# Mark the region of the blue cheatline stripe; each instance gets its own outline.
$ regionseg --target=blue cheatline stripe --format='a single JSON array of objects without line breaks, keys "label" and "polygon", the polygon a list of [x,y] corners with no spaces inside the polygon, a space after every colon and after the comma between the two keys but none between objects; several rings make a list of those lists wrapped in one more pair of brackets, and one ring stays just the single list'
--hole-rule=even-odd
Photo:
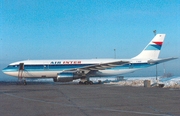
[{"label": "blue cheatline stripe", "polygon": [[160,50],[161,49],[161,45],[150,45],[144,50]]},{"label": "blue cheatline stripe", "polygon": [[[71,69],[75,68],[79,68],[84,66],[93,65],[91,64],[79,64],[77,65],[46,65],[46,67],[43,66],[45,65],[25,65],[24,67],[25,71],[59,71]],[[147,63],[135,63],[133,64],[128,64],[121,66],[114,67],[112,68],[108,68],[105,70],[116,70],[134,68],[145,68],[151,66],[153,66]],[[6,67],[8,68],[2,69],[6,72],[14,72],[18,71],[19,68],[17,67]]]},{"label": "blue cheatline stripe", "polygon": [[[69,70],[67,69],[79,68],[84,67],[89,65],[93,65],[91,64],[73,64],[63,65],[65,64],[59,65],[60,64],[56,65],[51,65],[51,64],[49,65],[24,65],[24,69],[27,71],[43,71],[45,70],[54,71]],[[9,66],[2,70],[8,72],[14,71],[18,71],[19,69],[19,65],[13,65]]]}]

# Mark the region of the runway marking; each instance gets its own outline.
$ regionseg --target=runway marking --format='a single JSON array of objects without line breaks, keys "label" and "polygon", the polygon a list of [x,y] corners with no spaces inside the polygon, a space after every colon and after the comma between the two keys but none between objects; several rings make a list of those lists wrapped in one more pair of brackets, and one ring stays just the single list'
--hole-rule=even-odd
[{"label": "runway marking", "polygon": [[[156,112],[162,112],[157,109],[151,106],[147,107],[155,111]],[[172,113],[167,113],[170,115]],[[173,116],[172,114],[171,116]]]},{"label": "runway marking", "polygon": [[31,101],[39,102],[51,104],[55,104],[65,106],[70,106],[71,107],[75,105],[72,105],[62,104],[54,102],[50,102],[42,100],[35,99],[27,98],[15,95],[9,93],[5,93],[3,91],[3,94],[5,94],[5,95],[17,98],[26,100]]},{"label": "runway marking", "polygon": [[172,88],[170,89],[168,90],[179,91],[180,91],[180,88]]},{"label": "runway marking", "polygon": [[69,96],[68,96],[63,92],[59,89],[58,89],[61,94],[75,107],[81,112],[85,115],[88,116],[88,115],[85,111],[84,113],[84,109],[83,111],[81,107],[80,107],[69,98]]},{"label": "runway marking", "polygon": [[114,109],[100,108],[93,108],[91,109],[98,110],[104,110],[108,111],[121,112],[130,113],[137,114],[150,115],[163,116],[171,116],[173,115],[162,114],[158,114],[145,112],[132,111],[122,110]]},{"label": "runway marking", "polygon": [[31,101],[40,102],[45,103],[58,105],[62,106],[71,107],[75,107],[83,109],[85,109],[89,110],[87,109],[92,110],[99,110],[103,111],[101,110],[106,111],[117,112],[121,112],[135,114],[151,115],[158,116],[171,116],[173,115],[164,114],[160,114],[145,112],[132,111],[124,110],[112,109],[106,108],[101,108],[93,107],[95,108],[89,107],[84,107],[78,106],[73,103],[73,105],[67,104],[62,104],[55,102],[50,102],[42,100],[27,98],[23,97],[8,93],[5,93],[3,90],[2,93],[8,96],[14,97],[17,98],[26,100]]}]

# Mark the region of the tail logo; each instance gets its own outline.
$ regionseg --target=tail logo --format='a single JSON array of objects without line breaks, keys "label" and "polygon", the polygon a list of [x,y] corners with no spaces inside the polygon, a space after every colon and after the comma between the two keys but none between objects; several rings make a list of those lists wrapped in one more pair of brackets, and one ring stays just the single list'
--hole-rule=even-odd
[{"label": "tail logo", "polygon": [[145,49],[146,50],[160,50],[163,43],[164,42],[152,42],[152,43],[148,45]]},{"label": "tail logo", "polygon": [[155,43],[157,45],[158,45],[162,46],[163,42],[152,42]]}]

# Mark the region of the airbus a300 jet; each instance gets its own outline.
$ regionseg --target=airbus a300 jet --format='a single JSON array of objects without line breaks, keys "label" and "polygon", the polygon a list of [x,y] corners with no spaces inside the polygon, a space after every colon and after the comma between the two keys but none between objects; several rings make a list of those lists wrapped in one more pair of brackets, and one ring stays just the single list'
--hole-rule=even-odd
[{"label": "airbus a300 jet", "polygon": [[170,60],[177,59],[173,57],[169,58],[158,58],[160,53],[161,48],[163,44],[165,36],[165,34],[157,34],[142,51],[141,53],[136,56],[130,59],[77,59],[71,60],[73,59],[68,59],[60,60],[62,59],[50,60],[27,60],[15,62],[10,64],[5,68],[2,70],[5,74],[16,77],[25,79],[28,78],[53,78],[54,82],[68,82],[72,81],[76,79],[80,79],[80,83],[86,84],[90,84],[94,83],[88,78],[93,77],[106,77],[122,75],[127,73],[131,73],[135,71],[162,63]]}]

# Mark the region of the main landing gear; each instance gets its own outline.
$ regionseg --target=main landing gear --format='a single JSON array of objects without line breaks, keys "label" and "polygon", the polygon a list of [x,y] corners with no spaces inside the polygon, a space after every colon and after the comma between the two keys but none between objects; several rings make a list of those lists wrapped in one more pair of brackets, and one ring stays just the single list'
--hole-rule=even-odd
[{"label": "main landing gear", "polygon": [[27,84],[26,80],[22,79],[24,80],[18,80],[17,85],[27,85]]},{"label": "main landing gear", "polygon": [[93,82],[89,80],[89,77],[83,77],[85,78],[81,78],[81,81],[80,79],[79,84],[90,85],[94,84],[93,83]]},{"label": "main landing gear", "polygon": [[27,83],[25,79],[23,82],[24,85],[27,85]]},{"label": "main landing gear", "polygon": [[80,80],[79,84],[92,85],[94,83],[91,81],[83,81],[85,82],[81,81]]}]

